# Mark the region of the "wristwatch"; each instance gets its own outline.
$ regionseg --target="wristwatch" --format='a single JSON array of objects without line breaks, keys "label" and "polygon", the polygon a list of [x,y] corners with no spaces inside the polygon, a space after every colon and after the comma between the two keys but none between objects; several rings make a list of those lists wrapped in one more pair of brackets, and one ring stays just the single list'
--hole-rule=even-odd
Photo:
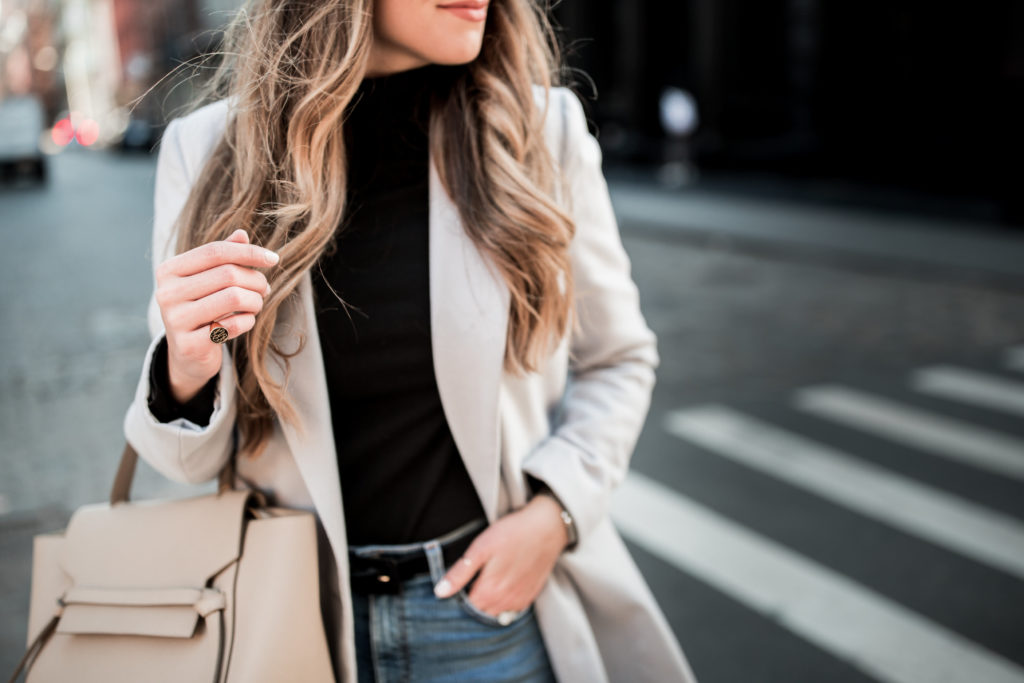
[{"label": "wristwatch", "polygon": [[568,510],[563,507],[560,512],[560,516],[566,528],[568,538],[568,542],[565,548],[570,550],[574,548],[578,540],[578,536],[574,520]]},{"label": "wristwatch", "polygon": [[578,540],[578,535],[575,523],[571,514],[565,507],[547,484],[539,480],[531,478],[531,482],[534,486],[535,495],[542,494],[546,494],[555,500],[561,508],[560,513],[560,517],[565,527],[568,538],[566,549],[570,550],[574,548]]}]

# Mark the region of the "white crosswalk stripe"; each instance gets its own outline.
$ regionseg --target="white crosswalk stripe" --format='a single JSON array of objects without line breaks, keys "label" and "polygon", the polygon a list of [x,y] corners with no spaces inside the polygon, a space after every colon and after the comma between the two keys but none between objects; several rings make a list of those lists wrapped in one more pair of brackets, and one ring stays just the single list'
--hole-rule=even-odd
[{"label": "white crosswalk stripe", "polygon": [[911,374],[910,383],[912,388],[919,392],[1020,416],[1024,416],[1024,383],[970,369],[943,365],[917,369]]},{"label": "white crosswalk stripe", "polygon": [[961,683],[965,681],[992,683],[1024,683],[1024,669],[838,573],[741,526],[635,472],[630,472],[612,498],[611,512],[614,523],[627,538],[653,554],[772,619],[785,628],[885,683]]},{"label": "white crosswalk stripe", "polygon": [[895,401],[843,386],[835,385],[820,385],[799,389],[795,394],[793,404],[800,410],[905,444],[929,454],[940,456],[1015,479],[1024,480],[1024,440],[948,417],[932,413]]},{"label": "white crosswalk stripe", "polygon": [[710,405],[669,413],[664,426],[671,433],[715,453],[812,492],[829,500],[1024,580],[1024,524],[1012,518],[850,456],[840,451],[770,425],[724,406]]},{"label": "white crosswalk stripe", "polygon": [[1012,347],[1005,352],[1005,366],[1012,370],[1024,372],[1024,345]]}]

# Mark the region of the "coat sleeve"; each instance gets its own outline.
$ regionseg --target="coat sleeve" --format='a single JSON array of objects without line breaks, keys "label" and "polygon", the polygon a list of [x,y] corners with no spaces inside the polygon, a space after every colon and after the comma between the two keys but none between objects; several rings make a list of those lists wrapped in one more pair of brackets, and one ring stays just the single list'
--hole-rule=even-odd
[{"label": "coat sleeve", "polygon": [[563,113],[563,171],[568,180],[570,207],[576,230],[570,249],[579,329],[571,333],[568,384],[553,421],[552,433],[526,456],[522,470],[547,484],[574,518],[580,544],[607,514],[611,493],[623,480],[649,408],[659,358],[654,332],[648,327],[640,309],[638,289],[630,276],[631,263],[623,247],[601,164],[601,152],[597,141],[588,130],[582,106],[575,94],[563,87],[551,90],[562,105],[551,109]]},{"label": "coat sleeve", "polygon": [[199,483],[214,478],[232,453],[236,412],[236,384],[234,368],[227,345],[222,345],[223,358],[217,381],[212,413],[207,424],[203,427],[185,418],[179,418],[166,423],[160,422],[150,410],[150,376],[154,353],[166,335],[155,295],[155,272],[158,265],[173,256],[176,239],[174,224],[186,201],[193,180],[184,155],[180,138],[182,123],[185,118],[172,120],[166,129],[159,150],[155,177],[152,258],[154,289],[148,304],[147,318],[151,341],[146,353],[134,397],[125,415],[123,426],[126,439],[144,460],[166,477],[183,483]]}]

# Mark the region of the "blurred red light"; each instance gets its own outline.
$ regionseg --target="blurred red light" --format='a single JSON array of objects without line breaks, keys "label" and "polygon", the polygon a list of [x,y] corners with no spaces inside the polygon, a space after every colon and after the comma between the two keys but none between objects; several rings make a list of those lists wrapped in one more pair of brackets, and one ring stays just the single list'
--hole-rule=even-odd
[{"label": "blurred red light", "polygon": [[69,118],[63,118],[54,125],[51,132],[51,136],[55,144],[62,146],[68,145],[75,135],[72,124]]},{"label": "blurred red light", "polygon": [[84,119],[75,134],[79,143],[85,146],[89,146],[96,142],[99,136],[99,127],[97,122],[91,119]]}]

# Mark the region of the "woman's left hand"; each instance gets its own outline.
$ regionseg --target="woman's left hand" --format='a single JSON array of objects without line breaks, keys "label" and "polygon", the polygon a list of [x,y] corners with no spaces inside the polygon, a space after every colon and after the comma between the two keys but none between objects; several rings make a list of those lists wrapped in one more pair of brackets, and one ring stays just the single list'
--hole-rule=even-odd
[{"label": "woman's left hand", "polygon": [[479,570],[479,575],[468,597],[476,608],[494,616],[504,611],[525,609],[537,598],[562,551],[568,543],[568,535],[559,515],[561,509],[557,501],[548,495],[535,495],[525,506],[498,519],[476,537],[460,559],[455,562],[435,588],[435,593],[441,598],[449,597],[463,588]]}]

